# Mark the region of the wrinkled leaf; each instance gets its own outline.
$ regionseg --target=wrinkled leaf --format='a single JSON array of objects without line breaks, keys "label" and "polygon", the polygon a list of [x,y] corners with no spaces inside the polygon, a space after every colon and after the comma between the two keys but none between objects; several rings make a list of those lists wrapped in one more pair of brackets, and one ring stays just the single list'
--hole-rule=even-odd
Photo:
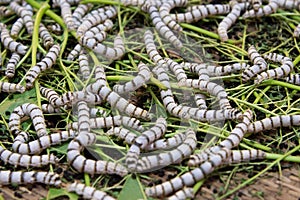
[{"label": "wrinkled leaf", "polygon": [[128,177],[119,195],[118,200],[129,200],[127,199],[134,200],[147,199],[144,193],[144,189],[143,189],[141,184],[138,178],[134,179],[130,176],[131,177]]},{"label": "wrinkled leaf", "polygon": [[78,195],[74,193],[71,193],[69,192],[65,189],[50,188],[46,199],[49,200],[53,199],[57,199],[58,197],[67,196],[68,196],[70,200],[78,200]]}]

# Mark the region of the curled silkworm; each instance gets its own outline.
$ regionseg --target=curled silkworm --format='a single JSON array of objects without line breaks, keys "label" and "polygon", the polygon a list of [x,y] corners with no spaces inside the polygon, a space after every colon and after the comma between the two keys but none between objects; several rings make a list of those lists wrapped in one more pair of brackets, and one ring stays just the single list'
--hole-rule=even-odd
[{"label": "curled silkworm", "polygon": [[167,196],[185,187],[185,186],[189,187],[194,185],[197,182],[202,179],[213,171],[216,167],[220,166],[223,162],[227,160],[230,154],[230,150],[224,148],[216,154],[211,157],[210,158],[210,159],[206,161],[198,167],[189,172],[188,172],[184,174],[179,177],[174,178],[161,184],[148,188],[146,188],[145,192],[147,196],[156,197]]},{"label": "curled silkworm", "polygon": [[121,127],[113,127],[107,131],[106,134],[107,135],[112,135],[116,136],[121,139],[122,139],[128,144],[133,144],[133,143],[137,137],[137,135],[133,133],[129,130],[125,128]]},{"label": "curled silkworm", "polygon": [[189,23],[198,21],[209,16],[223,14],[227,14],[230,12],[230,8],[231,9],[229,4],[207,4],[209,5],[204,5],[194,6],[188,9],[186,13],[171,14],[171,17],[177,21],[179,23],[184,22]]},{"label": "curled silkworm", "polygon": [[0,92],[6,92],[11,93],[18,92],[22,93],[25,92],[25,87],[18,84],[11,83],[5,82],[0,81]]},{"label": "curled silkworm", "polygon": [[176,163],[180,163],[183,159],[191,155],[194,150],[195,150],[197,143],[196,135],[194,131],[190,129],[186,132],[186,137],[182,144],[179,145],[179,146],[172,150],[166,152],[160,153],[154,155],[144,156],[139,159],[137,163],[136,170],[139,172],[144,172],[155,169],[155,168],[168,166],[168,165]]},{"label": "curled silkworm", "polygon": [[296,85],[300,85],[300,74],[290,74],[289,76],[284,79],[288,82]]},{"label": "curled silkworm", "polygon": [[[134,129],[138,131],[143,131],[144,128],[140,125],[140,121],[138,119],[130,117],[124,116],[115,116],[111,117],[99,117],[90,119],[90,127],[93,128],[109,128],[113,126],[118,126],[122,125],[126,127],[128,127]],[[78,128],[78,122],[74,122],[70,124],[69,127],[70,128],[77,130]]]},{"label": "curled silkworm", "polygon": [[40,86],[40,91],[42,95],[43,96],[48,99],[49,103],[55,107],[57,107],[61,106],[67,102],[64,102],[62,98],[53,90],[49,88],[47,88]]},{"label": "curled silkworm", "polygon": [[193,188],[189,187],[184,187],[184,188],[178,191],[173,195],[168,197],[167,200],[184,200],[188,198],[192,198],[194,197],[194,193]]},{"label": "curled silkworm", "polygon": [[220,23],[217,30],[220,37],[221,41],[224,41],[223,42],[228,40],[227,30],[233,25],[240,15],[242,10],[244,10],[248,7],[249,3],[245,2],[246,3],[238,3],[233,6],[231,11]]},{"label": "curled silkworm", "polygon": [[126,168],[119,164],[113,162],[100,160],[96,161],[95,160],[87,159],[79,153],[82,148],[78,140],[74,139],[69,143],[67,153],[67,158],[70,165],[79,172],[84,172],[92,175],[97,174],[117,174],[121,176],[125,176],[128,172]]},{"label": "curled silkworm", "polygon": [[34,82],[41,72],[52,67],[52,66],[55,62],[59,54],[60,50],[60,49],[59,45],[53,45],[49,50],[49,51],[44,58],[29,70],[25,76],[26,84],[26,88],[32,88]]},{"label": "curled silkworm", "polygon": [[35,155],[31,156],[27,155],[23,155],[18,153],[14,153],[8,150],[3,148],[0,145],[0,157],[2,161],[6,164],[8,163],[15,166],[30,167],[40,167],[51,164],[55,164],[58,160],[53,154],[47,155]]},{"label": "curled silkworm", "polygon": [[6,70],[5,74],[8,78],[12,78],[15,74],[15,70],[16,66],[20,60],[20,55],[17,53],[12,53],[12,54],[6,66]]},{"label": "curled silkworm", "polygon": [[251,45],[248,50],[248,55],[250,59],[253,63],[254,65],[245,70],[242,74],[242,80],[245,82],[249,80],[256,75],[261,72],[267,69],[267,64],[266,62],[257,51],[255,47],[252,45]]},{"label": "curled silkworm", "polygon": [[30,10],[26,7],[21,6],[16,2],[18,1],[14,1],[10,2],[10,5],[9,5],[12,10],[23,19],[23,21],[27,30],[30,35],[33,33],[33,25],[34,27],[32,16],[33,14],[31,10]]},{"label": "curled silkworm", "polygon": [[47,28],[41,23],[39,26],[39,35],[41,38],[43,42],[44,47],[47,49],[49,49],[52,45],[53,47],[54,41],[53,37],[50,34]]},{"label": "curled silkworm", "polygon": [[236,163],[247,162],[251,160],[262,159],[264,159],[266,157],[266,153],[261,150],[251,149],[249,150],[232,150],[231,153],[230,157],[227,162],[229,162],[226,164]]},{"label": "curled silkworm", "polygon": [[68,55],[67,58],[67,60],[73,61],[80,53],[82,49],[82,46],[79,44],[77,44]]},{"label": "curled silkworm", "polygon": [[102,191],[96,189],[96,188],[88,186],[85,185],[80,183],[75,182],[73,183],[68,185],[67,190],[70,192],[75,192],[79,195],[82,195],[84,199],[102,200],[114,200],[116,199],[110,196],[106,193]]},{"label": "curled silkworm", "polygon": [[184,133],[179,133],[171,137],[166,139],[162,139],[154,141],[154,142],[149,145],[145,147],[145,150],[149,151],[158,150],[164,150],[173,148],[181,144],[182,144],[186,137],[186,134]]},{"label": "curled silkworm", "polygon": [[27,172],[21,171],[16,171],[14,172],[7,170],[3,171],[0,171],[0,185],[19,184],[41,183],[48,185],[60,186],[61,182],[60,177],[58,174],[52,172],[32,171]]},{"label": "curled silkworm", "polygon": [[30,116],[32,120],[35,129],[39,137],[43,136],[47,134],[45,122],[42,111],[41,110],[37,105],[29,103],[26,103],[19,106],[14,109],[10,116],[8,125],[10,130],[13,134],[17,134],[21,131],[20,128],[21,119],[26,116]]},{"label": "curled silkworm", "polygon": [[22,18],[18,18],[14,23],[11,28],[10,35],[13,37],[17,37],[19,33],[23,27],[24,26],[24,22]]},{"label": "curled silkworm", "polygon": [[7,29],[5,24],[1,23],[0,22],[1,41],[5,48],[10,50],[10,51],[18,53],[22,55],[26,54],[28,49],[28,47],[20,43],[13,40],[9,34],[9,31]]},{"label": "curled silkworm", "polygon": [[40,137],[36,140],[26,143],[28,141],[29,137],[28,133],[24,132],[19,133],[17,137],[16,137],[12,146],[12,149],[16,152],[22,154],[38,154],[48,147],[59,144],[71,138],[74,138],[77,133],[72,130],[67,130],[69,131],[63,131],[59,133],[54,133]]},{"label": "curled silkworm", "polygon": [[151,74],[150,70],[147,65],[141,62],[138,66],[138,69],[139,71],[135,78],[128,82],[123,85],[118,85],[118,84],[113,87],[113,90],[118,93],[121,94],[126,92],[130,92],[134,91],[146,83],[151,78]]},{"label": "curled silkworm", "polygon": [[200,93],[196,93],[194,96],[195,102],[197,106],[199,109],[203,109],[205,110],[207,109],[206,102],[206,95]]},{"label": "curled silkworm", "polygon": [[64,21],[67,26],[68,29],[71,30],[75,30],[75,24],[74,20],[72,16],[71,7],[67,0],[58,0],[59,5],[61,10],[61,14]]},{"label": "curled silkworm", "polygon": [[257,9],[258,10],[250,10],[245,12],[242,17],[245,18],[259,17],[266,16],[270,14],[275,13],[279,7],[278,1],[276,0],[271,0],[268,2],[270,3],[266,5]]},{"label": "curled silkworm", "polygon": [[98,25],[93,27],[84,33],[84,36],[89,37],[93,37],[102,32],[102,34],[109,30],[113,27],[113,23],[110,19],[106,19],[108,20],[105,20],[103,24],[102,23]]},{"label": "curled silkworm", "polygon": [[83,77],[84,80],[87,80],[89,77],[90,73],[90,69],[89,64],[88,57],[87,53],[83,50],[80,51],[82,52],[80,52],[78,61],[79,63],[79,69],[80,73]]},{"label": "curled silkworm", "polygon": [[280,116],[276,116],[267,118],[251,123],[248,127],[248,133],[257,133],[263,131],[274,129],[280,127],[288,127],[299,126],[300,124],[300,115],[284,115]]},{"label": "curled silkworm", "polygon": [[271,53],[266,55],[265,54],[265,58],[269,60],[271,60],[275,62],[279,62],[282,64],[281,66],[274,69],[271,69],[261,73],[261,74],[258,75],[254,82],[256,85],[264,80],[275,78],[280,78],[288,76],[289,73],[293,70],[294,66],[291,58],[287,57],[275,53]]},{"label": "curled silkworm", "polygon": [[183,82],[185,82],[187,78],[187,75],[186,75],[184,70],[182,66],[176,62],[171,59],[165,58],[166,63],[167,63],[170,70],[175,74],[176,78],[179,83],[179,84],[183,84]]}]

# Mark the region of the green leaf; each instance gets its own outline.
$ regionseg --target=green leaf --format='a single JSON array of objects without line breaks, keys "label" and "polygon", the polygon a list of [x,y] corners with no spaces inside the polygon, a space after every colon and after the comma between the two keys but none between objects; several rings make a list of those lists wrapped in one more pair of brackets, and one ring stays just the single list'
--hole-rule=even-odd
[{"label": "green leaf", "polygon": [[71,193],[69,192],[65,189],[50,188],[46,199],[49,200],[53,199],[57,199],[58,197],[67,196],[68,196],[70,200],[78,200],[78,195],[74,193]]},{"label": "green leaf", "polygon": [[147,199],[144,193],[144,191],[140,182],[138,178],[134,179],[130,176],[131,177],[128,177],[119,195],[118,200],[129,200],[127,199],[134,200]]}]

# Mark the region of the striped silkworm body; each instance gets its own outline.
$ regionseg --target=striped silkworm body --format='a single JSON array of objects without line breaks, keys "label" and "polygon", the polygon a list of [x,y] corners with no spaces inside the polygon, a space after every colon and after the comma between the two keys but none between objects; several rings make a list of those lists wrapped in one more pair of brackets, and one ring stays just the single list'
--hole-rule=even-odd
[{"label": "striped silkworm body", "polygon": [[76,26],[73,18],[72,15],[71,7],[67,0],[58,0],[58,5],[60,6],[61,12],[62,17],[69,30],[75,30],[75,28]]},{"label": "striped silkworm body", "polygon": [[[44,96],[47,100],[48,98],[48,100],[50,104],[51,105],[55,108],[62,106],[65,104],[69,103],[74,99],[70,97],[71,98],[64,99],[58,95],[55,91],[49,88],[47,88],[40,86],[40,91],[43,97]],[[65,93],[68,94],[70,93]],[[64,101],[65,100],[67,101]]]},{"label": "striped silkworm body", "polygon": [[102,32],[105,33],[109,30],[112,29],[113,25],[113,23],[110,19],[106,19],[103,23],[99,24],[98,25],[91,28],[83,34],[85,35],[83,36],[90,37],[94,37],[98,34]]},{"label": "striped silkworm body", "polygon": [[96,189],[96,188],[88,186],[85,185],[80,183],[75,182],[73,183],[68,185],[67,190],[70,192],[75,192],[79,195],[82,195],[84,199],[102,200],[114,200],[116,199],[110,196],[106,193],[102,191]]},{"label": "striped silkworm body", "polygon": [[19,54],[14,52],[14,54],[13,52],[6,66],[6,70],[5,73],[6,77],[11,78],[15,75],[15,70],[16,66],[20,60],[20,58],[21,58]]},{"label": "striped silkworm body", "polygon": [[9,31],[7,29],[5,24],[1,23],[0,24],[0,32],[1,41],[5,48],[11,50],[9,51],[15,52],[19,54],[24,55],[27,53],[28,47],[20,43],[13,40],[9,34]]},{"label": "striped silkworm body", "polygon": [[289,76],[285,78],[286,82],[288,82],[296,85],[300,85],[300,74],[290,74]]},{"label": "striped silkworm body", "polygon": [[72,16],[74,23],[74,28],[77,29],[80,25],[82,21],[83,16],[94,6],[91,4],[79,4],[75,9],[73,13],[72,12]]},{"label": "striped silkworm body", "polygon": [[113,88],[114,91],[120,94],[134,91],[145,84],[146,84],[146,82],[150,80],[151,76],[151,72],[148,66],[145,64],[141,62],[140,62],[138,66],[138,74],[131,81],[127,82],[123,85],[116,84]]},{"label": "striped silkworm body", "polygon": [[80,52],[78,61],[79,63],[79,71],[85,81],[86,80],[89,78],[90,72],[89,59],[86,51],[85,50],[81,50],[81,52]]},{"label": "striped silkworm body", "polygon": [[26,90],[24,86],[17,84],[5,82],[0,81],[0,91],[2,92],[6,92],[11,93],[18,92],[22,93],[26,91],[24,90]]},{"label": "striped silkworm body", "polygon": [[144,189],[147,196],[154,197],[158,197],[167,196],[185,187],[190,187],[211,173],[216,167],[220,166],[223,162],[227,160],[230,154],[230,150],[229,150],[225,148],[221,151],[217,153],[219,154],[214,155],[208,160],[206,161],[198,167],[189,172],[187,172],[179,177],[176,177],[170,180],[158,185]]},{"label": "striped silkworm body", "polygon": [[16,38],[23,27],[24,26],[24,22],[22,18],[18,18],[14,23],[11,28],[10,33],[11,36],[15,38]]},{"label": "striped silkworm body", "polygon": [[74,139],[69,143],[67,153],[67,159],[70,165],[71,166],[79,172],[84,172],[92,175],[97,174],[116,174],[121,176],[125,176],[128,172],[126,168],[119,164],[113,162],[100,160],[96,161],[95,160],[87,159],[83,156],[80,154],[80,150],[84,147],[81,146],[79,141],[75,139]]},{"label": "striped silkworm body", "polygon": [[194,96],[195,102],[198,108],[200,109],[207,110],[206,99],[207,98],[206,95],[199,93],[195,93]]},{"label": "striped silkworm body", "polygon": [[34,26],[32,17],[33,13],[31,9],[30,11],[27,7],[24,7],[18,4],[17,1],[11,1],[9,5],[12,10],[19,16],[22,18],[28,33],[29,33],[31,36],[33,32],[33,28]]},{"label": "striped silkworm body", "polygon": [[1,171],[0,172],[0,185],[19,184],[21,184],[42,183],[47,185],[51,185],[58,186],[61,184],[60,176],[57,174],[52,172],[34,171],[25,172],[23,171],[17,171],[13,172],[8,170],[3,170]]},{"label": "striped silkworm body", "polygon": [[184,187],[184,188],[178,191],[173,195],[168,197],[167,200],[184,200],[190,198],[194,198],[194,193],[193,188],[189,187]]},{"label": "striped silkworm body", "polygon": [[155,155],[144,156],[139,159],[137,163],[136,170],[138,172],[145,172],[156,169],[159,167],[164,167],[170,165],[170,164],[179,163],[185,158],[191,155],[194,150],[195,150],[197,143],[196,135],[194,131],[190,129],[186,131],[186,137],[184,141],[184,142],[174,149],[166,152],[154,154]]},{"label": "striped silkworm body", "polygon": [[262,0],[251,0],[251,4],[253,8],[253,10],[258,11],[262,4]]},{"label": "striped silkworm body", "polygon": [[76,57],[78,57],[78,56],[80,53],[82,49],[82,46],[79,44],[77,44],[69,54],[68,53],[67,60],[73,61]]},{"label": "striped silkworm body", "polygon": [[233,25],[240,15],[242,10],[246,10],[249,5],[249,3],[247,2],[243,3],[238,3],[233,6],[231,11],[220,23],[217,30],[219,37],[220,35],[220,40],[223,42],[228,40],[228,37],[227,30]]},{"label": "striped silkworm body", "polygon": [[33,125],[39,137],[46,135],[47,135],[46,127],[44,118],[43,114],[41,110],[37,105],[29,103],[25,103],[15,108],[11,114],[9,120],[8,126],[10,130],[13,134],[17,134],[21,131],[20,129],[21,119],[26,116],[30,116],[31,120],[32,118]]},{"label": "striped silkworm body", "polygon": [[0,6],[0,17],[7,17],[11,15],[15,14],[14,11],[12,11],[9,7],[5,6]]},{"label": "striped silkworm body", "polygon": [[263,131],[274,129],[280,127],[288,127],[299,126],[300,124],[300,115],[280,115],[282,116],[277,116],[266,118],[258,121],[252,122],[254,123],[249,124],[248,129],[248,133],[257,133]]},{"label": "striped silkworm body", "polygon": [[109,136],[113,135],[118,137],[118,138],[123,140],[128,144],[133,144],[135,140],[137,137],[137,135],[133,133],[129,130],[125,128],[121,127],[112,127],[112,128],[108,130],[105,134]]},{"label": "striped silkworm body", "polygon": [[276,1],[278,0],[270,0],[268,4],[262,7],[259,7],[256,11],[255,9],[249,10],[244,13],[242,17],[245,18],[249,18],[266,16],[276,12],[279,7],[278,1],[279,2],[282,0]]},{"label": "striped silkworm body", "polygon": [[183,143],[186,137],[186,134],[184,133],[178,133],[172,137],[165,139],[163,139],[157,140],[145,147],[144,149],[148,151],[161,150],[165,150],[173,148]]},{"label": "striped silkworm body", "polygon": [[47,69],[51,68],[54,63],[55,63],[60,51],[60,46],[58,45],[53,45],[49,50],[49,51],[41,61],[39,62],[29,70],[25,76],[26,86],[28,89],[33,87],[34,82],[42,71],[44,71]]},{"label": "striped silkworm body", "polygon": [[245,82],[249,80],[255,76],[259,73],[266,70],[268,66],[264,58],[257,52],[256,48],[252,45],[248,48],[248,55],[250,59],[254,65],[246,69],[242,74],[242,78],[243,82]]},{"label": "striped silkworm body", "polygon": [[48,25],[47,27],[50,31],[55,32],[57,34],[61,33],[62,32],[62,28],[58,23],[54,23],[56,24]]},{"label": "striped silkworm body", "polygon": [[179,23],[185,22],[186,23],[196,22],[209,16],[224,14],[228,14],[229,13],[231,9],[229,4],[210,4],[206,5],[202,5],[190,7],[187,8],[187,12],[185,13],[183,13],[171,14],[171,17],[177,21]]},{"label": "striped silkworm body", "polygon": [[261,150],[251,149],[249,150],[232,150],[231,153],[230,158],[228,160],[226,164],[236,163],[247,162],[251,160],[262,159],[264,159],[266,157],[266,153]]},{"label": "striped silkworm body", "polygon": [[3,148],[0,145],[0,158],[6,165],[7,163],[14,166],[20,166],[29,168],[30,167],[40,167],[51,164],[55,164],[59,161],[58,160],[53,154],[47,155],[32,155],[34,156],[27,155],[23,155],[18,153],[14,153],[8,150]]},{"label": "striped silkworm body", "polygon": [[26,143],[28,141],[29,137],[28,133],[21,131],[14,140],[12,147],[13,150],[18,153],[23,154],[38,154],[48,147],[59,144],[69,139],[73,138],[78,134],[72,130],[67,130],[69,131],[63,131],[58,133],[54,133],[40,137],[36,140]]},{"label": "striped silkworm body", "polygon": [[39,27],[39,35],[41,38],[43,42],[43,46],[47,49],[48,49],[54,45],[54,40],[53,38],[46,27],[41,23]]},{"label": "striped silkworm body", "polygon": [[187,79],[187,75],[186,75],[184,70],[182,66],[176,62],[171,59],[167,58],[165,58],[166,64],[167,62],[168,67],[175,75],[179,85],[183,84],[186,80]]},{"label": "striped silkworm body", "polygon": [[259,74],[258,75],[253,83],[258,84],[265,80],[274,78],[278,79],[283,77],[287,77],[294,67],[292,59],[288,57],[283,56],[279,54],[274,53],[270,53],[266,55],[265,54],[265,58],[272,61],[281,63],[281,66],[274,69],[270,69],[266,71]]},{"label": "striped silkworm body", "polygon": [[61,113],[63,112],[61,108],[55,108],[53,105],[49,104],[42,104],[41,107],[43,113],[49,113],[47,114],[56,113]]}]

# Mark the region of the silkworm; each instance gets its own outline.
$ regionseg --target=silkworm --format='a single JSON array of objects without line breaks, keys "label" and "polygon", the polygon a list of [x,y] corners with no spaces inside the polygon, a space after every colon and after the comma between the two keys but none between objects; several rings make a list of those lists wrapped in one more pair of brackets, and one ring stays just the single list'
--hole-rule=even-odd
[{"label": "silkworm", "polygon": [[[55,107],[55,108],[63,105],[67,103],[64,101],[63,100],[55,91],[49,88],[47,88],[40,86],[40,91],[42,95],[43,96],[48,99],[49,103]],[[67,94],[69,94],[68,92]],[[69,102],[68,100],[67,102]]]},{"label": "silkworm", "polygon": [[271,53],[266,55],[265,54],[265,58],[269,60],[271,60],[275,62],[279,62],[282,64],[281,66],[274,69],[271,69],[266,71],[259,74],[258,75],[254,81],[255,84],[258,84],[263,81],[268,79],[277,78],[277,79],[280,78],[288,76],[289,73],[293,70],[294,66],[291,58],[287,57],[275,53]]},{"label": "silkworm", "polygon": [[274,129],[280,127],[288,127],[299,126],[300,124],[300,115],[283,115],[279,116],[276,116],[267,118],[251,123],[248,127],[248,133],[257,133],[263,131]]},{"label": "silkworm", "polygon": [[6,66],[6,70],[5,73],[6,77],[11,78],[15,75],[15,70],[16,66],[20,60],[20,55],[17,53],[12,53],[12,54]]},{"label": "silkworm", "polygon": [[251,4],[253,8],[253,10],[258,11],[262,4],[262,0],[251,0]]},{"label": "silkworm", "polygon": [[167,200],[184,200],[188,198],[194,198],[194,193],[193,188],[189,187],[184,187],[184,188],[178,191],[173,195],[168,197]]},{"label": "silkworm", "polygon": [[20,128],[21,119],[26,116],[30,116],[31,120],[32,118],[33,125],[39,137],[43,136],[47,134],[45,122],[43,115],[43,114],[40,108],[34,104],[29,103],[25,103],[15,108],[11,114],[9,120],[8,126],[10,130],[13,134],[17,134],[21,131]]},{"label": "silkworm", "polygon": [[53,105],[49,104],[42,104],[41,107],[43,113],[49,113],[47,114],[54,113],[60,113],[62,112],[61,108],[55,108]]},{"label": "silkworm", "polygon": [[13,37],[17,37],[19,33],[23,27],[24,26],[24,22],[22,18],[18,18],[13,24],[11,28],[10,35]]},{"label": "silkworm", "polygon": [[33,87],[33,84],[34,82],[41,72],[46,70],[52,67],[53,64],[55,63],[60,51],[60,46],[58,45],[53,45],[49,50],[49,51],[41,61],[39,62],[29,70],[25,76],[26,86],[28,89]]},{"label": "silkworm", "polygon": [[9,34],[9,31],[7,29],[5,24],[1,23],[0,24],[0,28],[1,36],[0,34],[2,44],[3,44],[5,48],[10,50],[10,51],[18,53],[22,55],[25,55],[27,53],[28,47],[20,43],[13,40]]},{"label": "silkworm", "polygon": [[25,92],[25,87],[18,84],[11,83],[5,82],[0,81],[0,91],[2,92],[6,92],[11,93],[18,92],[22,93]]},{"label": "silkworm", "polygon": [[76,33],[78,37],[80,37],[84,35],[84,33],[92,27],[97,25],[103,22],[107,19],[112,18],[116,16],[117,12],[116,8],[112,6],[107,6],[103,12],[95,14],[91,14],[85,18],[84,17],[81,24],[78,28]]},{"label": "silkworm", "polygon": [[105,33],[113,27],[113,23],[110,19],[106,19],[103,23],[99,24],[98,25],[91,28],[83,34],[85,35],[83,36],[89,37],[93,37],[102,32],[103,33]]},{"label": "silkworm", "polygon": [[175,7],[182,7],[186,6],[187,2],[186,0],[180,0],[178,1],[167,1],[163,2],[161,6],[160,5],[159,10],[160,17],[161,17],[163,22],[171,29],[178,31],[182,31],[182,29],[179,24],[178,25],[174,19],[170,16],[170,11]]},{"label": "silkworm", "polygon": [[296,85],[300,85],[300,74],[290,74],[289,76],[285,78],[286,82],[288,82]]},{"label": "silkworm", "polygon": [[159,150],[164,150],[173,148],[181,144],[182,144],[186,137],[186,134],[184,133],[178,133],[171,137],[170,138],[157,140],[145,147],[144,149],[148,151]]},{"label": "silkworm", "polygon": [[9,5],[12,10],[19,16],[22,18],[28,33],[31,35],[32,35],[33,31],[33,21],[32,17],[33,13],[25,7],[19,5],[16,1],[11,1]]},{"label": "silkworm", "polygon": [[187,8],[187,12],[185,13],[183,13],[171,14],[171,17],[177,21],[179,23],[185,22],[186,23],[196,22],[209,16],[217,15],[222,14],[227,14],[229,13],[231,9],[229,4],[207,4],[209,5],[204,5],[194,6],[190,8]]},{"label": "silkworm", "polygon": [[182,43],[169,28],[163,21],[161,18],[157,7],[152,5],[148,2],[145,1],[145,10],[149,13],[153,24],[158,32],[167,40],[177,49],[179,49],[182,47]]},{"label": "silkworm", "polygon": [[194,184],[208,175],[217,167],[221,165],[223,162],[227,160],[230,154],[230,150],[229,150],[225,148],[224,149],[211,157],[210,158],[210,159],[206,161],[198,167],[189,172],[187,172],[184,174],[178,177],[176,177],[170,180],[158,185],[151,187],[146,188],[145,191],[146,195],[152,197],[156,197],[167,196],[185,187],[189,187],[194,185]]},{"label": "silkworm", "polygon": [[186,75],[184,70],[182,66],[176,62],[171,59],[165,58],[166,63],[167,63],[170,70],[175,74],[176,78],[179,83],[179,84],[183,84],[186,80],[187,79],[187,75]]},{"label": "silkworm", "polygon": [[80,73],[85,81],[86,80],[88,79],[90,74],[89,59],[87,54],[86,51],[82,50],[81,49],[81,53],[80,51],[78,62],[79,62],[79,69]]},{"label": "silkworm", "polygon": [[53,154],[47,155],[35,155],[31,156],[27,155],[23,155],[18,153],[14,153],[0,146],[0,157],[2,161],[6,164],[8,163],[14,166],[31,167],[40,167],[51,164],[54,164],[59,161],[58,160]]},{"label": "silkworm", "polygon": [[203,109],[205,110],[207,109],[206,102],[206,95],[200,93],[196,93],[194,96],[195,102],[197,106],[199,109]]},{"label": "silkworm", "polygon": [[270,14],[275,13],[279,7],[279,4],[277,4],[281,1],[274,0],[270,0],[268,4],[265,6],[261,7],[257,10],[250,10],[245,12],[242,16],[244,18],[249,18],[266,16]]},{"label": "silkworm", "polygon": [[[136,165],[136,171],[139,172],[145,172],[150,170],[154,170],[155,168],[168,166],[168,165],[176,163],[179,163],[185,158],[192,154],[196,147],[197,143],[196,135],[194,131],[190,129],[186,131],[186,137],[183,143],[181,144],[176,148],[172,150],[166,152],[160,153],[154,155],[144,156],[139,159]],[[130,170],[129,166],[128,167]]]},{"label": "silkworm", "polygon": [[120,139],[122,139],[128,144],[133,144],[133,143],[137,137],[137,135],[133,133],[129,130],[125,128],[121,127],[113,127],[107,131],[106,134],[106,135],[110,136],[112,135],[116,136]]},{"label": "silkworm", "polygon": [[134,91],[145,84],[146,84],[146,82],[150,80],[151,76],[151,74],[150,70],[147,65],[141,62],[140,62],[138,66],[138,73],[131,81],[127,82],[123,85],[116,84],[113,88],[114,91],[120,94]]},{"label": "silkworm", "polygon": [[116,199],[110,196],[106,193],[102,191],[96,189],[96,188],[88,186],[85,185],[80,183],[75,182],[73,183],[68,185],[67,190],[70,192],[75,192],[79,195],[82,195],[84,199],[102,200],[114,200]]},{"label": "silkworm", "polygon": [[39,26],[39,35],[41,38],[43,42],[44,47],[47,49],[49,49],[52,45],[53,47],[54,41],[54,39],[53,38],[46,27],[41,23]]},{"label": "silkworm", "polygon": [[95,160],[87,159],[79,153],[82,148],[79,141],[75,139],[74,139],[69,143],[67,153],[67,159],[70,165],[71,166],[79,172],[84,172],[92,175],[97,174],[117,174],[121,176],[125,176],[128,172],[126,168],[119,164],[113,162],[100,160],[96,161]]},{"label": "silkworm", "polygon": [[253,149],[249,149],[251,150],[232,150],[231,153],[230,157],[227,162],[226,164],[236,163],[247,162],[251,160],[262,159],[264,159],[266,157],[266,153],[261,150]]},{"label": "silkworm", "polygon": [[300,24],[298,24],[294,31],[293,36],[295,37],[299,37],[300,33]]},{"label": "silkworm", "polygon": [[[90,127],[93,129],[98,128],[96,129],[103,128],[109,128],[113,126],[118,126],[123,125],[123,126],[131,128],[138,131],[143,131],[144,128],[140,125],[140,121],[138,119],[130,117],[124,116],[115,116],[111,117],[99,117],[90,119]],[[77,130],[78,128],[78,122],[74,122],[69,125],[69,128]]]},{"label": "silkworm", "polygon": [[47,26],[47,28],[53,32],[60,33],[62,32],[62,30],[61,26],[57,23],[50,25]]},{"label": "silkworm", "polygon": [[91,4],[79,4],[75,9],[73,13],[72,12],[72,16],[74,23],[75,29],[76,29],[80,26],[83,16],[94,6]]},{"label": "silkworm", "polygon": [[249,80],[256,75],[261,72],[267,69],[267,64],[264,58],[262,58],[260,54],[259,54],[256,49],[252,44],[248,49],[248,55],[250,59],[254,64],[254,65],[245,70],[242,74],[242,80],[245,82]]},{"label": "silkworm", "polygon": [[51,185],[58,186],[61,184],[60,176],[57,174],[52,172],[32,171],[27,172],[21,171],[14,171],[14,172],[7,170],[3,170],[1,171],[0,172],[0,185],[19,184],[21,184],[42,183],[47,185]]},{"label": "silkworm", "polygon": [[68,55],[67,58],[67,60],[72,61],[79,55],[82,49],[82,46],[79,44],[77,44]]},{"label": "silkworm", "polygon": [[67,26],[68,29],[71,30],[75,30],[75,25],[76,27],[74,20],[72,16],[71,7],[67,0],[58,0],[59,5],[61,10],[61,14],[64,21]]},{"label": "silkworm", "polygon": [[24,132],[19,133],[16,138],[15,138],[13,143],[12,148],[15,152],[22,154],[38,154],[44,150],[45,149],[51,146],[56,145],[68,140],[68,139],[73,138],[78,134],[72,130],[67,130],[69,131],[63,131],[58,133],[54,133],[40,137],[36,140],[26,143],[28,141],[29,137],[28,133]]},{"label": "silkworm", "polygon": [[240,15],[242,10],[246,10],[249,5],[250,4],[246,2],[244,3],[238,3],[233,6],[231,11],[220,23],[218,27],[217,31],[220,37],[220,40],[223,42],[228,40],[228,37],[227,30],[233,25]]}]

